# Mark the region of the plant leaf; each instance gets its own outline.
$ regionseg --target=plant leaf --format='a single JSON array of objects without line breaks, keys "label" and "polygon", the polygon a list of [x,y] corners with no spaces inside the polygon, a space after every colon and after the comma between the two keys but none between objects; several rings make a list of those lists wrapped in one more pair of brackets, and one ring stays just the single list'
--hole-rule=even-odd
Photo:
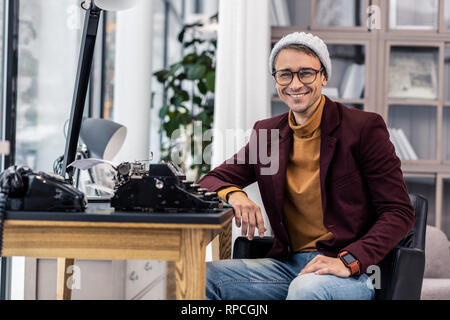
[{"label": "plant leaf", "polygon": [[197,80],[202,78],[205,73],[207,69],[204,65],[199,64],[195,64],[193,65],[188,67],[187,75],[187,79],[192,80]]},{"label": "plant leaf", "polygon": [[164,119],[164,118],[167,114],[169,112],[170,106],[171,105],[165,105],[161,107],[159,111],[159,118]]},{"label": "plant leaf", "polygon": [[157,78],[158,82],[163,83],[165,83],[168,78],[169,74],[169,71],[167,70],[161,70],[154,73],[154,74]]},{"label": "plant leaf", "polygon": [[199,106],[201,106],[202,102],[202,98],[198,96],[194,96],[193,99],[193,103]]},{"label": "plant leaf", "polygon": [[203,81],[199,81],[197,85],[198,88],[201,94],[205,95],[206,94],[208,90],[204,82]]},{"label": "plant leaf", "polygon": [[206,76],[206,86],[209,91],[214,92],[215,92],[215,71],[209,71]]}]

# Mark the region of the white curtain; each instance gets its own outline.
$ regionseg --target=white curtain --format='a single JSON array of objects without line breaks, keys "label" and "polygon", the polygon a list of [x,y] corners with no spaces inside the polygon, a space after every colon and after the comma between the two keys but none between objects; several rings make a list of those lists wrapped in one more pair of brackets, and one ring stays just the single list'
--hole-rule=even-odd
[{"label": "white curtain", "polygon": [[[240,138],[245,130],[251,130],[256,121],[270,117],[270,74],[268,65],[270,50],[270,36],[271,32],[270,19],[270,0],[219,0],[219,19],[216,76],[215,110],[214,133],[212,167],[216,167],[235,153],[245,144]],[[253,184],[245,189],[251,199],[263,208],[257,185]],[[242,233],[235,226],[233,221],[233,240]],[[225,147],[231,143],[230,139],[234,139],[235,148]],[[267,234],[272,233],[265,217]]]},{"label": "white curtain", "polygon": [[149,130],[150,124],[151,85],[152,75],[152,32],[153,28],[152,1],[142,1],[134,8],[117,13],[116,59],[115,72],[114,103],[114,121],[127,126],[127,136],[123,146],[114,161],[118,162],[140,160],[147,160],[150,156]]}]

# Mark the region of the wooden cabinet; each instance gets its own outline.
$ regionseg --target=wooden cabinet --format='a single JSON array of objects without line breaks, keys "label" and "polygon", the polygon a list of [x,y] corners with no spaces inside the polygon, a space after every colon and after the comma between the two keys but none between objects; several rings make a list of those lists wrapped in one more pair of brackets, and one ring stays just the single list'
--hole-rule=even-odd
[{"label": "wooden cabinet", "polygon": [[[322,38],[328,44],[333,68],[332,78],[324,89],[324,93],[334,100],[341,102],[348,106],[379,113],[383,116],[389,128],[397,153],[402,161],[402,168],[409,191],[423,194],[429,201],[428,224],[440,227],[449,237],[450,233],[450,0],[338,0],[296,0],[274,1],[274,11],[272,15],[272,44],[290,32],[299,31],[310,32]],[[279,114],[288,110],[275,95],[272,99],[272,114]]]}]

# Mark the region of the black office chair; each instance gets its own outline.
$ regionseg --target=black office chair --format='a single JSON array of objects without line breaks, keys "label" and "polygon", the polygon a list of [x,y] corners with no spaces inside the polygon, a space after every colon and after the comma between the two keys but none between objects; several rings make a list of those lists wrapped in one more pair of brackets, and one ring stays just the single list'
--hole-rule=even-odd
[{"label": "black office chair", "polygon": [[[409,194],[414,209],[415,217],[415,223],[413,228],[402,240],[385,258],[379,265],[381,273],[381,288],[376,290],[376,300],[420,300],[425,263],[425,238],[428,204],[427,199],[422,196],[414,194]],[[251,242],[245,237],[238,237],[235,241],[233,251],[233,259],[244,258],[260,258],[265,256],[271,248],[273,243],[273,237],[255,237]]]}]

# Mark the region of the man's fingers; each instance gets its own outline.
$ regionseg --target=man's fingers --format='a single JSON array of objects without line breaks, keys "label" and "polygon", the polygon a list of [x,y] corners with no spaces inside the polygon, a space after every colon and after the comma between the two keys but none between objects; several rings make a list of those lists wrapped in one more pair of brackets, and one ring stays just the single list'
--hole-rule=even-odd
[{"label": "man's fingers", "polygon": [[315,265],[319,263],[321,260],[321,255],[317,255],[303,268],[299,274],[299,275],[307,273],[313,272],[315,271],[312,271]]},{"label": "man's fingers", "polygon": [[241,211],[242,221],[241,233],[244,237],[247,233],[249,219],[248,215],[249,215],[248,211],[245,209]]},{"label": "man's fingers", "polygon": [[256,212],[257,227],[259,232],[259,236],[262,237],[264,237],[264,233],[266,230],[265,226],[264,225],[264,220],[262,216],[261,210],[258,206],[258,208]]},{"label": "man's fingers", "polygon": [[238,229],[241,225],[241,210],[240,206],[235,206],[234,208],[235,218],[235,222],[237,228],[238,226]]},{"label": "man's fingers", "polygon": [[263,238],[265,230],[264,222],[260,208],[254,203],[245,196],[245,199],[241,197],[242,195],[238,192],[231,194],[235,196],[232,199],[230,195],[229,202],[233,207],[235,216],[235,221],[236,227],[241,228],[241,233],[243,236],[247,235],[251,241],[254,237],[255,229],[258,228],[259,234]]},{"label": "man's fingers", "polygon": [[308,266],[310,267],[305,267],[300,274],[302,274],[316,272],[323,269],[327,269],[327,265],[322,263],[315,263],[315,264]]},{"label": "man's fingers", "polygon": [[256,224],[255,212],[253,211],[249,211],[249,226],[248,235],[248,239],[251,240],[253,239],[255,230]]},{"label": "man's fingers", "polygon": [[323,268],[322,268],[316,271],[315,272],[316,275],[330,274],[331,273],[329,269],[330,268],[325,267]]}]

